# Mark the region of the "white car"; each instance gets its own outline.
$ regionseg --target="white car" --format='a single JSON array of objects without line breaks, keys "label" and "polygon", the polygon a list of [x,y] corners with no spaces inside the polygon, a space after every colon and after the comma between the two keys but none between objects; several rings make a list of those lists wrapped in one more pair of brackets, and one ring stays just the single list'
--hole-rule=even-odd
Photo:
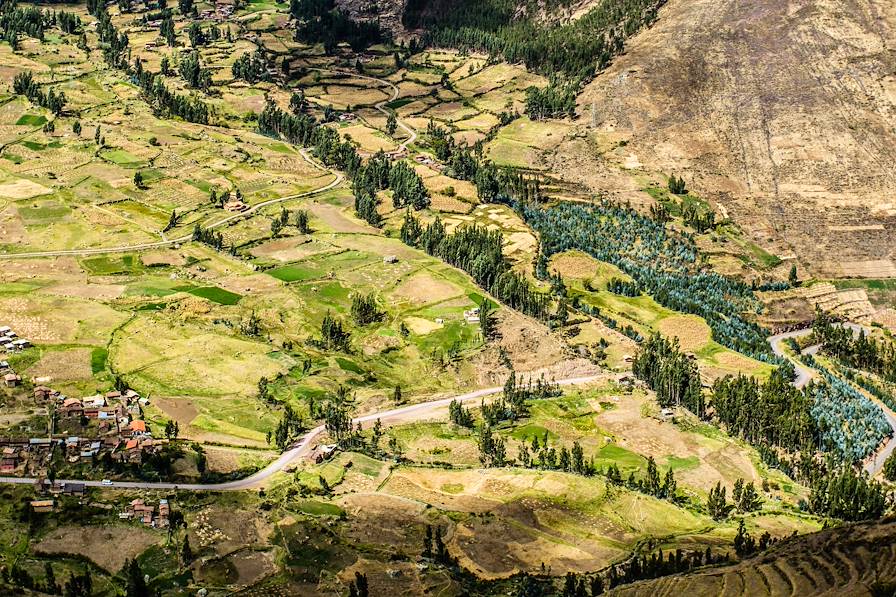
[{"label": "white car", "polygon": [[109,486],[113,485],[113,482],[111,480],[107,479],[103,479],[101,482],[101,484],[105,486]]}]

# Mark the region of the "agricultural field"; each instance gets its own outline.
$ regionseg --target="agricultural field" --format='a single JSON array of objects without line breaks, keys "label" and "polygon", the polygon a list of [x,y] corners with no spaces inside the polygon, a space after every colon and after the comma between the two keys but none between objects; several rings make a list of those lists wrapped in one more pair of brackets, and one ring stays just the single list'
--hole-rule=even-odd
[{"label": "agricultural field", "polygon": [[[198,3],[194,15],[108,5],[106,22],[78,6],[64,6],[86,24],[74,35],[49,26],[43,41],[20,34],[17,49],[0,42],[0,323],[29,342],[1,357],[21,377],[0,388],[0,435],[25,443],[49,435],[61,446],[5,463],[7,474],[50,479],[48,496],[42,484],[2,485],[0,564],[13,570],[0,589],[91,572],[95,595],[115,596],[137,569],[157,594],[343,595],[365,578],[372,594],[512,594],[528,575],[554,588],[568,572],[589,580],[659,552],[749,561],[739,546],[744,533],[771,543],[841,524],[815,509],[816,496],[779,444],[761,445],[713,417],[712,384],[731,374],[775,382],[777,368],[800,356],[788,345],[782,357],[766,343],[770,330],[805,323],[819,310],[896,331],[890,258],[808,267],[767,229],[742,222],[751,205],[704,193],[706,175],[678,189],[668,162],[631,145],[630,125],[588,101],[597,91],[587,85],[575,119],[531,115],[530,97],[557,85],[553,78],[475,51],[411,47],[379,39],[362,50],[328,38],[302,42],[288,3],[251,0],[247,3]],[[637,370],[637,360],[652,335],[674,340],[676,367],[664,384],[711,401],[700,413]],[[65,92],[65,109],[53,110],[13,87],[27,70],[37,89]],[[744,485],[756,491],[755,503],[714,510],[715,491]],[[490,233],[487,255],[450,241],[474,228]],[[127,34],[126,61],[110,67],[110,44],[103,27]],[[55,478],[91,480],[85,496],[68,495]],[[391,171],[365,189],[366,168],[386,160]],[[426,197],[403,202],[397,170]],[[153,72],[170,97],[140,82],[140,72]],[[79,448],[86,439],[103,442],[103,454]],[[133,507],[151,503],[148,525]],[[522,381],[517,405],[507,379]],[[487,193],[492,167],[500,193]],[[366,31],[343,23],[339,35]],[[667,480],[650,490],[653,472]],[[795,263],[800,280],[786,281]]]}]

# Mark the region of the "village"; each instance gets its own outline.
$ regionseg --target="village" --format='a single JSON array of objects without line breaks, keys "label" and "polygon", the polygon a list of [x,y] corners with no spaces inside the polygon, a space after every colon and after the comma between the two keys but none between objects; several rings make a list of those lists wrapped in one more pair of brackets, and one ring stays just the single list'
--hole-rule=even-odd
[{"label": "village", "polygon": [[[86,397],[70,397],[46,385],[49,379],[37,378],[24,385],[21,376],[14,371],[7,360],[0,360],[0,369],[6,389],[28,390],[36,405],[46,412],[47,420],[46,435],[27,434],[31,427],[7,431],[5,436],[0,437],[0,475],[41,476],[60,459],[71,465],[82,463],[90,465],[141,465],[146,457],[168,443],[174,429],[167,430],[169,438],[155,438],[146,422],[142,418],[142,409],[150,402],[133,390],[125,387]],[[19,338],[9,326],[1,326],[0,331],[0,342],[7,355],[31,346],[30,342]]]}]

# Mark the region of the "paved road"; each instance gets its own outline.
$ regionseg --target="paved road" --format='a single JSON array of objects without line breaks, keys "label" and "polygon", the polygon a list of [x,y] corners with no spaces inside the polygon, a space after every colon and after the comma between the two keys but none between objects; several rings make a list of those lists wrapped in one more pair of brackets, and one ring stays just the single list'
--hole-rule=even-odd
[{"label": "paved road", "polygon": [[[297,459],[305,455],[311,450],[313,442],[325,431],[324,426],[318,426],[310,431],[299,441],[281,454],[279,458],[254,474],[243,479],[223,483],[209,484],[180,484],[161,482],[116,481],[111,485],[105,485],[100,481],[61,479],[56,481],[83,483],[87,486],[126,489],[178,490],[197,491],[233,491],[257,488],[273,475],[281,471]],[[361,416],[352,420],[355,425],[369,423],[379,419],[384,426],[389,426],[431,419],[447,407],[451,401],[469,402],[502,392],[504,387],[492,387],[478,390],[461,395],[401,407]],[[606,377],[602,375],[595,375],[559,380],[557,384],[563,386],[586,384]],[[21,477],[0,477],[0,484],[33,484],[37,479]]]},{"label": "paved road", "polygon": [[796,379],[792,382],[794,386],[801,389],[813,378],[814,374],[813,370],[787,355],[782,345],[785,340],[789,339],[793,339],[810,335],[813,332],[811,328],[804,329],[775,335],[768,338],[770,344],[774,354],[779,357],[789,360],[795,368],[797,375]]},{"label": "paved road", "polygon": [[[796,387],[801,389],[814,377],[815,372],[789,356],[783,350],[782,343],[787,339],[809,336],[812,332],[811,328],[804,329],[775,335],[768,339],[773,351],[777,356],[788,359],[795,366],[797,377],[792,384]],[[872,396],[871,399],[879,406],[893,431],[892,435],[885,445],[874,454],[864,465],[864,470],[872,476],[877,475],[882,469],[887,459],[896,449],[896,416],[891,409]],[[848,322],[841,325],[851,328],[856,335],[863,331],[870,334],[870,329],[855,323]],[[813,345],[803,350],[800,354],[816,355],[821,345]]]}]

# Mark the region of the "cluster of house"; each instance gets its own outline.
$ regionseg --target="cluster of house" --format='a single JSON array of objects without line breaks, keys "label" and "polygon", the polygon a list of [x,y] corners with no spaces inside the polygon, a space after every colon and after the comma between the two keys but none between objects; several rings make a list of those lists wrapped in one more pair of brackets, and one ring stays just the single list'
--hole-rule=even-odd
[{"label": "cluster of house", "polygon": [[27,339],[19,338],[17,334],[8,326],[0,326],[0,346],[8,353],[22,350],[31,346],[31,344]]},{"label": "cluster of house", "polygon": [[134,499],[128,505],[124,511],[119,513],[119,518],[129,520],[137,520],[148,526],[156,528],[167,528],[169,525],[170,507],[167,499],[159,499],[158,509],[153,504],[148,503],[141,499]]},{"label": "cluster of house", "polygon": [[85,495],[86,485],[81,482],[62,481],[50,482],[44,479],[38,479],[34,481],[34,488],[37,499],[30,501],[30,505],[33,511],[39,513],[52,512],[55,508],[56,502],[54,498],[61,495],[66,496],[70,496],[81,497]]},{"label": "cluster of house", "polygon": [[444,169],[443,165],[439,163],[432,158],[428,156],[420,154],[414,157],[415,162],[419,163],[419,164],[428,166],[431,169],[435,171],[440,172]]},{"label": "cluster of house", "polygon": [[54,404],[59,420],[84,418],[97,421],[95,432],[89,437],[59,435],[27,438],[0,437],[0,473],[11,473],[30,463],[38,465],[47,461],[56,450],[62,450],[68,462],[92,461],[106,453],[119,462],[140,464],[145,454],[158,450],[167,440],[154,438],[144,421],[136,418],[140,413],[140,406],[149,403],[132,390],[124,392],[114,391],[81,399],[68,397],[46,386],[39,386],[34,389],[34,396],[38,401]]},{"label": "cluster of house", "polygon": [[[0,326],[0,345],[5,353],[10,353],[22,350],[31,346],[30,341],[18,337],[16,333],[8,326]],[[22,379],[12,368],[7,360],[0,360],[0,374],[3,378],[3,382],[6,387],[11,388],[17,387],[21,383]]]}]

